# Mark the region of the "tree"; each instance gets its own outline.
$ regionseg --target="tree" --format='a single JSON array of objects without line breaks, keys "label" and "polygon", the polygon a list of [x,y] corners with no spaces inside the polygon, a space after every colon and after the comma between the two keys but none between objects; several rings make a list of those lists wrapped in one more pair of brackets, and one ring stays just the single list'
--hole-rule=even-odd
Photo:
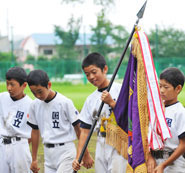
[{"label": "tree", "polygon": [[5,53],[7,52],[0,52],[0,61],[11,61],[12,57],[11,52]]},{"label": "tree", "polygon": [[77,19],[76,22],[73,16],[69,19],[67,31],[66,31],[62,28],[58,26],[55,26],[55,34],[60,38],[61,42],[62,43],[57,46],[58,55],[59,53],[59,58],[66,59],[72,59],[76,58],[76,57],[78,53],[76,48],[75,47],[76,42],[79,36],[79,32],[81,23],[81,19]]},{"label": "tree", "polygon": [[[111,36],[114,42],[113,44],[114,46],[113,51],[120,56],[122,53],[125,46],[127,40],[129,36],[129,34],[127,30],[122,26],[121,25],[117,25],[113,27],[112,31]],[[129,53],[127,50],[127,57]]]},{"label": "tree", "polygon": [[[101,6],[101,9],[105,11],[104,12],[109,10],[111,6],[115,4],[113,3],[117,0],[93,0],[93,3],[98,6]],[[76,4],[74,3],[82,4],[86,2],[88,2],[91,0],[61,0],[62,3],[67,4]]]},{"label": "tree", "polygon": [[111,46],[113,43],[111,35],[112,29],[113,27],[111,22],[105,18],[105,15],[103,9],[100,14],[97,17],[97,25],[95,27],[91,26],[91,29],[93,34],[90,40],[91,40],[92,48],[91,46],[92,51],[95,51],[100,53],[106,57],[107,57],[108,53],[110,53],[112,51],[112,47]]},{"label": "tree", "polygon": [[[114,3],[114,0],[93,0],[94,4],[99,5],[106,7],[109,6],[109,5]],[[64,3],[68,4],[71,3],[84,3],[86,1],[86,2],[90,0],[62,0],[61,2]]]},{"label": "tree", "polygon": [[28,55],[26,59],[27,62],[31,61],[35,61],[35,56],[31,55]]},{"label": "tree", "polygon": [[[150,33],[148,36],[152,52],[153,56],[156,57],[156,56],[161,57],[185,57],[185,53],[184,49],[185,45],[185,35],[184,31],[183,31],[176,29],[169,27],[171,28],[167,28],[155,30],[154,29],[150,31]],[[157,49],[158,51],[155,50]],[[158,55],[155,54],[157,53]]]}]

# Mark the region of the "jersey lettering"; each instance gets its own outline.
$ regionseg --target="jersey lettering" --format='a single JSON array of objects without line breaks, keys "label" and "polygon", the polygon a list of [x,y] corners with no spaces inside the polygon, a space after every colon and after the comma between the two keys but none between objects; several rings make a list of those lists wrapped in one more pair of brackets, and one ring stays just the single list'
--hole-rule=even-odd
[{"label": "jersey lettering", "polygon": [[13,126],[18,127],[16,128],[20,128],[20,126],[19,126],[21,122],[21,121],[23,118],[24,112],[18,111],[17,112],[16,117],[15,117]]},{"label": "jersey lettering", "polygon": [[166,120],[168,127],[171,127],[172,119],[168,118],[166,118]]},{"label": "jersey lettering", "polygon": [[53,128],[59,128],[59,112],[52,112],[53,126]]}]

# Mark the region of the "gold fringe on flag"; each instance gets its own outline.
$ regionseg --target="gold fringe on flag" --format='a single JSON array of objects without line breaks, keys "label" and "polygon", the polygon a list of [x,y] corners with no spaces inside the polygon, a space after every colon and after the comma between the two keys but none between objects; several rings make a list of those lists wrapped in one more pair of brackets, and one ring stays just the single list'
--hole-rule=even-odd
[{"label": "gold fringe on flag", "polygon": [[106,143],[114,147],[118,152],[120,154],[126,159],[128,159],[128,155],[127,151],[128,145],[128,134],[123,131],[119,126],[111,123],[109,123],[107,124],[106,133]]},{"label": "gold fringe on flag", "polygon": [[133,52],[132,50],[133,55],[137,58],[137,86],[138,100],[138,104],[140,123],[141,133],[145,160],[146,162],[148,158],[149,149],[148,144],[148,132],[149,120],[149,116],[147,102],[147,90],[146,77],[144,65],[141,49],[137,35],[136,36],[136,33],[132,43]]},{"label": "gold fringe on flag", "polygon": [[114,113],[113,111],[110,116],[111,121],[108,121],[106,128],[106,143],[110,145],[116,149],[120,155],[121,155],[126,159],[128,159],[128,155],[127,151],[128,145],[128,134],[121,129],[117,124]]},{"label": "gold fringe on flag", "polygon": [[[148,160],[149,149],[148,144],[148,131],[149,121],[147,101],[147,88],[145,70],[140,46],[137,34],[135,34],[132,42],[132,46],[133,54],[137,60],[137,85],[138,101],[138,105],[140,124],[142,141],[144,153],[145,161],[142,165],[140,165],[133,170],[133,169],[128,163],[127,168],[127,173],[147,173],[147,169],[146,162]],[[115,117],[113,112],[110,117],[112,118],[112,121],[107,123],[106,132],[106,143],[112,146],[126,159],[128,159],[128,134],[119,127],[116,122]]]}]

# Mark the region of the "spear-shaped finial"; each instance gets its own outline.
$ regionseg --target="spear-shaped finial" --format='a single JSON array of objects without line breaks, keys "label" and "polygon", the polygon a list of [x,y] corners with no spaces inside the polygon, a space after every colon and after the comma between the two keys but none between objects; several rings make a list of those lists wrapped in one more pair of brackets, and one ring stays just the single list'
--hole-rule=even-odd
[{"label": "spear-shaped finial", "polygon": [[137,16],[140,20],[142,18],[144,13],[147,1],[147,0],[145,2],[137,14]]}]

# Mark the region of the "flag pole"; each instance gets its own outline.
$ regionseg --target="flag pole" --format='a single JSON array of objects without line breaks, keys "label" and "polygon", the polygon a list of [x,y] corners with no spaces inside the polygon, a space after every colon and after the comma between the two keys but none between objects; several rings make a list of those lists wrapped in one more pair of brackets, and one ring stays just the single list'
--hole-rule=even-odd
[{"label": "flag pole", "polygon": [[[138,17],[130,35],[123,52],[117,65],[111,79],[108,87],[107,89],[108,93],[110,90],[114,80],[119,69],[125,54],[127,50],[132,38],[135,31],[137,24],[138,26],[139,21],[143,16],[145,9],[147,1],[147,0],[145,2],[137,14],[137,18]],[[81,163],[83,157],[86,149],[87,147],[93,132],[97,122],[100,116],[103,106],[104,106],[104,102],[102,101],[97,113],[96,112],[94,123],[93,121],[93,125],[92,125],[87,138],[82,150],[80,156],[78,160],[79,163]],[[73,171],[73,173],[77,173],[77,171]]]}]

